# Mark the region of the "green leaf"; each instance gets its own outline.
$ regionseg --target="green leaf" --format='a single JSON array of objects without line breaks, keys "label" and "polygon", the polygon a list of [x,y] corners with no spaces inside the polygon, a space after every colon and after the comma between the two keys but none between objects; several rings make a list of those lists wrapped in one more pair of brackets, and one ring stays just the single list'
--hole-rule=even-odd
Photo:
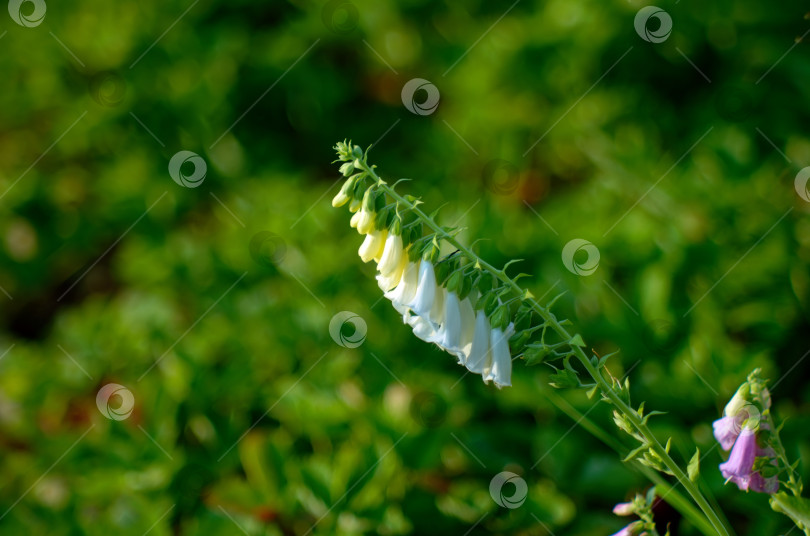
[{"label": "green leaf", "polygon": [[551,375],[549,384],[555,388],[571,388],[579,386],[579,380],[576,375],[576,374],[567,369],[563,369],[554,374]]},{"label": "green leaf", "polygon": [[600,369],[604,367],[608,359],[618,354],[620,352],[616,351],[605,355],[598,359],[598,365],[597,365]]},{"label": "green leaf", "polygon": [[528,366],[536,365],[542,363],[552,350],[549,347],[538,343],[533,343],[528,346],[524,352],[523,358]]},{"label": "green leaf", "polygon": [[507,268],[513,264],[520,262],[521,262],[525,259],[514,259],[512,260],[511,260],[505,264],[501,271],[504,273],[506,272]]},{"label": "green leaf", "polygon": [[801,530],[806,531],[810,528],[810,500],[798,497],[790,496],[784,492],[780,492],[771,496],[770,503],[772,509],[791,518],[794,522]]},{"label": "green leaf", "polygon": [[687,473],[689,478],[692,482],[696,482],[699,476],[700,451],[697,447],[695,453],[689,462],[687,468]]},{"label": "green leaf", "polygon": [[572,346],[585,347],[586,345],[582,338],[580,334],[575,334],[568,343]]},{"label": "green leaf", "polygon": [[643,451],[650,446],[646,443],[641,445],[629,453],[622,461],[626,463],[634,459]]},{"label": "green leaf", "polygon": [[651,417],[659,415],[663,415],[667,413],[665,412],[660,411],[656,410],[653,410],[648,413],[642,420],[643,424],[647,424],[647,422]]}]

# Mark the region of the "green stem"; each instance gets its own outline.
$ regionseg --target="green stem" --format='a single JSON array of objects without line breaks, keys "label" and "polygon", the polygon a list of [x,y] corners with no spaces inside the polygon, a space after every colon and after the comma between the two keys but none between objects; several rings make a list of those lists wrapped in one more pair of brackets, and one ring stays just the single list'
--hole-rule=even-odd
[{"label": "green stem", "polygon": [[[571,346],[574,354],[599,387],[603,395],[607,399],[625,416],[667,468],[685,488],[697,505],[703,512],[719,536],[729,536],[730,532],[705,498],[696,484],[690,480],[681,468],[669,455],[635,410],[627,405],[624,401],[613,389],[579,346]],[[451,236],[415,205],[398,194],[377,175],[372,166],[368,166],[365,161],[362,167],[376,182],[378,186],[403,206],[414,212],[421,220],[444,240],[455,247],[471,260],[475,260],[480,267],[490,272],[520,295],[527,295],[526,291],[522,288],[502,270],[497,269],[479,257]],[[570,340],[572,336],[550,311],[545,309],[534,300],[530,299],[531,306],[550,327],[564,340]]]},{"label": "green stem", "polygon": [[776,453],[788,474],[788,481],[787,486],[795,497],[801,497],[801,488],[796,478],[794,470],[790,463],[781,440],[780,434],[775,426],[771,413],[768,410],[767,415],[767,421],[774,439]]},{"label": "green stem", "polygon": [[[642,474],[655,485],[659,497],[664,498],[702,533],[707,536],[715,536],[714,528],[698,509],[673,486],[666,481],[662,476],[650,468],[636,461],[632,461],[630,465]],[[552,404],[613,450],[623,458],[629,453],[628,449],[612,435],[608,433],[552,390],[542,392]]]}]

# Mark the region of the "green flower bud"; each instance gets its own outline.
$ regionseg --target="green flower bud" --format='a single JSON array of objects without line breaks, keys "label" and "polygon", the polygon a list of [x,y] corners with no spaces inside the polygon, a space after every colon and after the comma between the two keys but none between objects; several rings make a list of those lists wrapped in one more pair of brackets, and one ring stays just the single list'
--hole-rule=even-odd
[{"label": "green flower bud", "polygon": [[345,176],[346,177],[348,177],[354,173],[355,169],[354,165],[349,162],[345,162],[347,163],[342,164],[339,170],[341,174]]},{"label": "green flower bud", "polygon": [[736,416],[746,405],[750,403],[750,385],[748,382],[744,382],[739,388],[735,394],[726,406],[724,412],[725,416]]},{"label": "green flower bud", "polygon": [[510,315],[508,306],[504,305],[499,305],[495,310],[490,320],[492,328],[499,328],[502,330],[506,329],[510,322]]},{"label": "green flower bud", "polygon": [[362,206],[363,210],[370,212],[374,212],[375,205],[375,201],[376,189],[373,187],[369,187],[364,193],[362,202]]},{"label": "green flower bud", "polygon": [[473,281],[471,276],[465,274],[462,279],[461,286],[458,293],[460,301],[466,298],[470,295],[473,288]]},{"label": "green flower bud", "polygon": [[384,192],[378,191],[375,197],[374,203],[374,207],[376,211],[380,211],[384,209],[386,205],[386,197]]},{"label": "green flower bud", "polygon": [[347,179],[342,186],[340,190],[332,200],[332,206],[336,208],[342,206],[348,202],[351,198],[351,192],[354,187],[357,180],[357,176],[352,176]]},{"label": "green flower bud", "polygon": [[528,331],[521,331],[516,333],[510,338],[509,343],[510,349],[513,354],[517,354],[523,351],[531,336],[531,333]]},{"label": "green flower bud", "polygon": [[390,212],[387,208],[383,210],[376,213],[373,225],[375,229],[384,229],[388,227],[387,221],[390,216]]},{"label": "green flower bud", "polygon": [[[402,235],[402,228],[401,219],[395,215],[393,215],[392,220],[388,225],[389,233],[396,235]],[[387,215],[390,211],[386,210]]]},{"label": "green flower bud", "polygon": [[456,271],[449,276],[446,287],[448,291],[455,292],[460,295],[459,289],[461,288],[463,281],[463,273],[460,271]]},{"label": "green flower bud", "polygon": [[434,234],[431,243],[430,241],[424,251],[422,256],[424,260],[435,264],[438,259],[440,254],[440,250],[438,242]]},{"label": "green flower bud", "polygon": [[493,277],[490,273],[486,272],[482,272],[479,278],[476,286],[481,293],[486,293],[492,290],[494,285],[494,281]]},{"label": "green flower bud", "polygon": [[483,310],[486,315],[489,316],[491,315],[497,305],[497,296],[491,292],[487,292],[482,295],[475,307],[476,310]]}]

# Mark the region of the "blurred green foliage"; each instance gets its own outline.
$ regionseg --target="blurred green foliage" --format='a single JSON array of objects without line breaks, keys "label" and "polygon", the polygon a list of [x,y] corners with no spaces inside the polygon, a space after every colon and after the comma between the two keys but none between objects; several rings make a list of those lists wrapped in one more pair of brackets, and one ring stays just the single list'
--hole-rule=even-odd
[{"label": "blurred green foliage", "polygon": [[[643,3],[554,0],[431,2],[426,0],[111,2],[83,0],[49,4],[43,24],[29,29],[0,14],[0,348],[0,526],[1,534],[307,534],[444,534],[605,535],[623,524],[609,509],[649,484],[546,399],[548,369],[516,366],[512,388],[498,392],[458,367],[452,358],[414,338],[379,294],[371,266],[360,263],[346,213],[328,206],[337,186],[331,146],[346,137],[366,146],[380,140],[371,157],[385,177],[414,179],[401,189],[442,210],[441,222],[465,226],[462,237],[495,264],[518,257],[536,296],[568,291],[559,306],[598,354],[622,350],[610,366],[617,377],[630,370],[634,397],[669,414],[652,422],[685,462],[700,445],[706,484],[741,535],[775,534],[791,524],[768,510],[766,498],[723,486],[710,426],[730,394],[754,366],[772,379],[776,415],[788,419],[783,436],[790,454],[807,462],[810,271],[810,205],[795,194],[793,177],[810,159],[807,45],[793,41],[809,29],[804,2],[666,2],[675,29],[665,43],[646,43],[634,32],[633,19]],[[504,469],[521,474],[529,486],[527,503],[513,510],[498,507],[488,495],[490,478]],[[403,108],[399,90],[411,78],[429,79],[442,93],[437,113],[420,117]],[[179,150],[195,151],[208,162],[208,176],[199,188],[183,189],[167,174],[168,161]],[[559,252],[571,238],[589,239],[602,253],[598,270],[587,278],[566,271]],[[96,392],[111,381],[127,387],[136,399],[132,415],[121,421],[106,418],[96,407]],[[340,348],[329,336],[329,320],[346,309],[367,322],[367,340],[357,349]],[[599,406],[587,416],[613,433],[607,409]],[[560,393],[583,412],[592,406],[582,393]],[[697,533],[683,521],[676,534]]]}]

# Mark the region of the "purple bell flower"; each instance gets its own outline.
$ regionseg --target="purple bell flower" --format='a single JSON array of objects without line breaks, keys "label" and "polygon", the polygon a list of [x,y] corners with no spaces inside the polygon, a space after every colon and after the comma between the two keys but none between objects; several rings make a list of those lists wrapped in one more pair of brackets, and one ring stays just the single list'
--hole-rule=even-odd
[{"label": "purple bell flower", "polygon": [[735,483],[740,490],[747,491],[749,488],[751,477],[753,474],[753,465],[757,454],[756,434],[754,430],[744,429],[738,437],[732,448],[728,461],[719,466],[724,478]]},{"label": "purple bell flower", "polygon": [[741,424],[736,416],[725,416],[713,422],[714,436],[720,444],[723,449],[727,451],[731,449],[740,433],[740,424]]},{"label": "purple bell flower", "polygon": [[779,482],[776,476],[766,478],[753,468],[756,457],[773,457],[776,453],[771,449],[762,449],[757,446],[756,431],[745,428],[740,434],[733,446],[728,461],[719,466],[724,478],[735,483],[741,491],[750,491],[762,493],[774,493],[778,490]]}]

